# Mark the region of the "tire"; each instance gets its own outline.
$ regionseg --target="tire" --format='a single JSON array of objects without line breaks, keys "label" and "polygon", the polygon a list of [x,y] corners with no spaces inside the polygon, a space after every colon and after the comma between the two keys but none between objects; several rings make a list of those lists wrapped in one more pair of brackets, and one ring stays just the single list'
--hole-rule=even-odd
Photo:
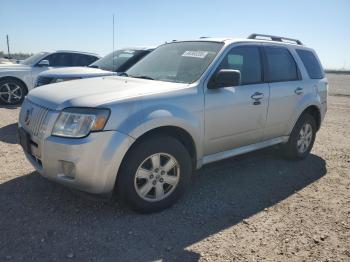
[{"label": "tire", "polygon": [[294,127],[287,143],[281,146],[283,150],[285,156],[289,159],[300,160],[306,158],[309,154],[312,149],[315,140],[317,127],[315,119],[309,113],[303,113],[300,117]]},{"label": "tire", "polygon": [[25,85],[20,81],[12,78],[5,78],[7,79],[0,80],[0,103],[3,104],[10,105],[14,105],[21,104],[23,101],[27,93],[27,89]]},{"label": "tire", "polygon": [[135,145],[127,154],[124,160],[118,175],[117,187],[117,191],[119,198],[137,212],[146,213],[157,212],[172,206],[184,193],[189,184],[192,171],[192,164],[190,155],[184,146],[177,140],[171,137],[162,135],[158,135],[149,138]]}]

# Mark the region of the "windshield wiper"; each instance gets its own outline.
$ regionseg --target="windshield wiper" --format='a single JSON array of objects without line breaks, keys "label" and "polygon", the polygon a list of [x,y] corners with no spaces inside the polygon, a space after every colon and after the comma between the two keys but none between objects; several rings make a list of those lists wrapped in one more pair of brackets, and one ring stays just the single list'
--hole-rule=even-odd
[{"label": "windshield wiper", "polygon": [[100,68],[96,65],[88,65],[88,67],[93,68]]},{"label": "windshield wiper", "polygon": [[129,75],[129,77],[136,78],[146,79],[151,80],[155,80],[153,78],[148,76],[144,75],[137,76]]}]

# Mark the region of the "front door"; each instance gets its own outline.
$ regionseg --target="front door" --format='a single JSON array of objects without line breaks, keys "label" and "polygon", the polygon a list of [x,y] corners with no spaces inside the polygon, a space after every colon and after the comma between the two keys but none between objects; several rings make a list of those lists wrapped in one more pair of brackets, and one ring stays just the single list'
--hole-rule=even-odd
[{"label": "front door", "polygon": [[269,95],[269,85],[263,82],[262,73],[261,51],[260,46],[248,44],[242,44],[232,48],[224,57],[214,74],[221,69],[233,69],[241,71],[241,85],[233,87],[228,87],[216,89],[206,89],[205,98],[205,139],[204,154],[208,155],[235,148],[256,143],[261,141],[266,120]]}]

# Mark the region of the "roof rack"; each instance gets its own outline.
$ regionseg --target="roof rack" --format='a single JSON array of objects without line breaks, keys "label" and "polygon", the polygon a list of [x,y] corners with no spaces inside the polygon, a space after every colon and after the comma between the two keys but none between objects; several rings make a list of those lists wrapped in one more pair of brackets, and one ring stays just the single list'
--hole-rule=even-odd
[{"label": "roof rack", "polygon": [[250,35],[249,34],[248,39],[257,39],[262,38],[265,40],[269,40],[264,38],[268,38],[272,39],[269,41],[286,42],[294,42],[298,45],[303,45],[301,41],[297,39],[288,38],[286,37],[276,36],[264,34],[258,34],[254,33]]}]

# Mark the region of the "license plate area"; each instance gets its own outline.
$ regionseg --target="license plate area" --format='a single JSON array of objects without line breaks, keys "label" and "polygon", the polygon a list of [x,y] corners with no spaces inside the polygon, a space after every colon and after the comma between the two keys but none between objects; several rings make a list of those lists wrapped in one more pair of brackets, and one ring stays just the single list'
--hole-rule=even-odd
[{"label": "license plate area", "polygon": [[32,154],[31,149],[31,139],[29,133],[28,133],[21,127],[19,127],[18,130],[19,143],[22,147],[24,151],[30,154]]}]

